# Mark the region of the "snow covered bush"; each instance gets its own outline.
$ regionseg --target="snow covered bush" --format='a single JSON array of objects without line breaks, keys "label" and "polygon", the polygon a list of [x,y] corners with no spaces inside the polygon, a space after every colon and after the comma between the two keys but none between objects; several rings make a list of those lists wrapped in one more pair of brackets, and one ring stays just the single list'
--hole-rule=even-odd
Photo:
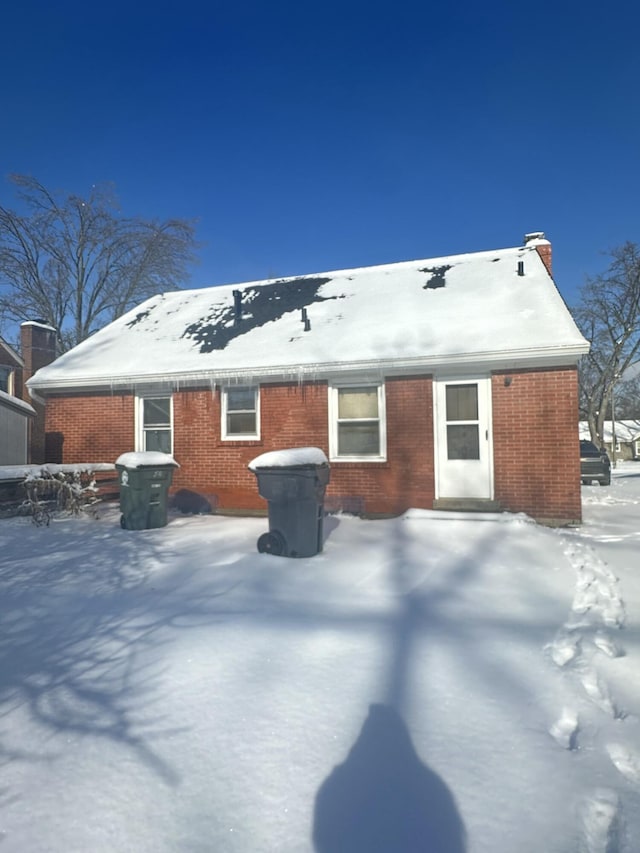
[{"label": "snow covered bush", "polygon": [[23,512],[30,515],[36,525],[48,525],[53,514],[60,513],[79,515],[82,511],[91,510],[100,500],[97,494],[97,486],[92,472],[80,469],[69,471],[53,471],[43,468],[42,470],[29,474],[23,484],[26,494],[26,499],[23,504]]}]

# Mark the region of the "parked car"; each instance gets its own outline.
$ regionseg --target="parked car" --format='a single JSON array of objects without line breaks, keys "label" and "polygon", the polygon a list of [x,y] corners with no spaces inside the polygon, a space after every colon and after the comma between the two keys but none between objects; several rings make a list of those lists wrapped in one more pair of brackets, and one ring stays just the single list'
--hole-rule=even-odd
[{"label": "parked car", "polygon": [[584,485],[589,485],[595,480],[601,485],[609,485],[611,481],[611,465],[610,460],[606,451],[597,447],[593,442],[585,440],[580,440],[581,480]]}]

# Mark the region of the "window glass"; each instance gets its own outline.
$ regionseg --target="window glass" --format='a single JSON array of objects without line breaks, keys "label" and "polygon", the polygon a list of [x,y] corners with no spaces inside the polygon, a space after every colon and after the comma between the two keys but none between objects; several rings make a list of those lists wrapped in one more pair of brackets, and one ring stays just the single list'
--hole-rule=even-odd
[{"label": "window glass", "polygon": [[156,451],[171,454],[171,433],[170,429],[145,429],[145,451]]},{"label": "window glass", "polygon": [[10,379],[12,372],[12,368],[0,366],[0,391],[7,393],[11,393],[10,388]]},{"label": "window glass", "polygon": [[476,383],[471,385],[448,385],[446,388],[446,417],[447,421],[478,420],[478,391]]},{"label": "window glass", "polygon": [[377,388],[360,388],[356,389],[339,389],[338,398],[338,419],[348,418],[350,419],[357,418],[378,418],[378,393]]},{"label": "window glass", "polygon": [[347,456],[374,455],[380,455],[379,424],[375,423],[356,423],[352,424],[344,423],[338,423],[338,455]]},{"label": "window glass", "polygon": [[234,387],[223,390],[223,438],[244,437],[258,438],[258,389],[247,387]]},{"label": "window glass", "polygon": [[333,388],[331,399],[332,403],[332,440],[331,455],[335,458],[383,457],[385,453],[384,427],[383,388],[376,386]]},{"label": "window glass", "polygon": [[255,411],[255,399],[256,393],[254,388],[230,388],[226,390],[227,400],[227,411]]},{"label": "window glass", "polygon": [[172,454],[172,430],[171,397],[155,398],[141,398],[142,440],[142,450],[147,451],[157,451]]},{"label": "window glass", "polygon": [[170,398],[148,398],[143,400],[143,415],[145,427],[162,424],[168,427],[170,424]]},{"label": "window glass", "polygon": [[479,435],[478,425],[447,425],[447,454],[449,460],[476,460],[480,458]]}]

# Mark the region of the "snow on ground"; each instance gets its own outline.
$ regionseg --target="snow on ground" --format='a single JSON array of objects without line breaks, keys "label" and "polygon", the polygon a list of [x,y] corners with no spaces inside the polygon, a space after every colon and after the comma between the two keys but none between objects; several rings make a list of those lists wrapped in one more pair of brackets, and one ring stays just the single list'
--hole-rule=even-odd
[{"label": "snow on ground", "polygon": [[635,853],[640,835],[640,570],[640,466],[625,462],[616,469],[611,487],[583,486],[585,524],[576,530],[548,530],[521,516],[478,516],[412,511],[397,519],[371,522],[341,515],[326,518],[324,553],[301,561],[256,553],[256,541],[267,519],[172,515],[166,529],[122,531],[117,508],[104,508],[99,519],[63,519],[38,529],[26,519],[0,520],[0,847],[4,853],[163,853],[188,851],[230,853],[351,853],[431,851],[482,853]]}]

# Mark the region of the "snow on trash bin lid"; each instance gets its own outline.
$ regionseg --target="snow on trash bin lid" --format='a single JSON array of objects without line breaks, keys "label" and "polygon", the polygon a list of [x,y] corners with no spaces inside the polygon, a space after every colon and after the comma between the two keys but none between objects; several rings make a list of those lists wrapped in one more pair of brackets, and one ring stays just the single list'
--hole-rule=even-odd
[{"label": "snow on trash bin lid", "polygon": [[166,454],[158,451],[146,451],[142,452],[127,452],[120,455],[114,464],[133,469],[144,467],[151,467],[169,465],[180,467],[179,465],[170,454]]},{"label": "snow on trash bin lid", "polygon": [[252,460],[248,466],[250,470],[254,471],[259,468],[272,467],[286,467],[312,465],[328,465],[328,460],[322,449],[315,447],[300,447],[267,452],[260,455]]}]

